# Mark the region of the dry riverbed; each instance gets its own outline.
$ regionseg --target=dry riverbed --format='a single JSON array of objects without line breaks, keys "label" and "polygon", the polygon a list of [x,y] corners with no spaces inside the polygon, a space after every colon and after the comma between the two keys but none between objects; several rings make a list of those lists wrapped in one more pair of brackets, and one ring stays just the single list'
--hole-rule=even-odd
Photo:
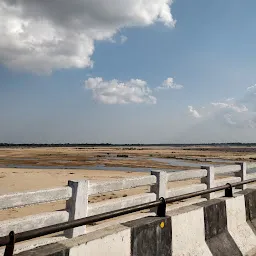
[{"label": "dry riverbed", "polygon": [[[138,168],[142,167],[178,170],[191,169],[196,167],[180,166],[174,166],[169,164],[153,161],[152,157],[163,158],[189,159],[193,162],[203,161],[209,158],[214,158],[229,159],[239,161],[253,161],[256,156],[255,148],[246,149],[242,148],[230,148],[219,150],[210,147],[200,148],[174,148],[154,147],[150,148],[146,147],[128,148],[101,147],[89,148],[54,148],[0,148],[0,194],[3,194],[22,191],[35,190],[67,185],[68,180],[86,179],[95,180],[111,180],[120,178],[133,177],[147,175],[147,172],[117,171],[118,167],[127,167]],[[3,220],[48,211],[53,211],[65,208],[65,202],[58,202],[16,209],[6,210],[0,211],[0,220]],[[90,203],[141,193],[148,191],[149,187],[140,188],[108,193],[90,197]],[[86,166],[96,166],[103,165],[114,168],[112,170],[86,170]],[[174,187],[197,182],[198,181],[184,181],[170,184],[171,187]],[[9,165],[25,166],[28,165],[38,169],[14,168],[5,168]],[[50,167],[53,169],[40,169],[40,166]],[[67,169],[70,167],[82,167],[82,169]],[[65,169],[55,169],[57,168],[67,168]]]}]

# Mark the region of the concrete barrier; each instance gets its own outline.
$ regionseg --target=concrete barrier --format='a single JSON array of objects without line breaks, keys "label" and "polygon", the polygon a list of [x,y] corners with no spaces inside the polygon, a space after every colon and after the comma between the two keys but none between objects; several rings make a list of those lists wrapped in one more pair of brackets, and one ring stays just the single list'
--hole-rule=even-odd
[{"label": "concrete barrier", "polygon": [[224,198],[214,199],[191,205],[167,212],[166,217],[160,217],[152,216],[130,221],[125,223],[112,226],[70,239],[43,246],[27,251],[16,254],[20,256],[45,255],[68,255],[72,256],[79,255],[101,255],[112,256],[110,255],[133,256],[160,256],[203,255],[225,256],[256,255],[256,249],[255,221],[256,211],[256,190],[251,189],[247,189],[238,193],[231,198]]},{"label": "concrete barrier", "polygon": [[16,254],[14,255],[25,256],[44,256],[64,256],[68,255],[77,256],[86,255],[119,256],[130,256],[131,229],[127,227],[120,225],[116,225],[89,234],[80,236],[55,243],[46,245]]},{"label": "concrete barrier", "polygon": [[251,189],[247,189],[239,193],[240,194],[244,195],[245,202],[246,216],[247,223],[248,223],[256,235],[256,190]]},{"label": "concrete barrier", "polygon": [[255,247],[256,249],[256,237],[254,233],[248,224],[246,220],[245,200],[243,195],[236,195],[232,198],[229,198],[225,200],[226,204],[227,218],[227,227],[230,234],[234,240],[243,255],[247,255],[253,253],[251,252],[256,252]]},{"label": "concrete barrier", "polygon": [[[244,195],[240,193],[236,193],[233,197],[216,199],[197,204],[204,207],[204,214],[205,236],[206,242],[211,251],[212,255],[255,255],[256,251],[256,237],[254,231],[248,223],[248,213],[256,210],[255,208],[256,204],[252,205],[250,209]],[[255,191],[244,190],[243,193],[245,193],[249,199]]]},{"label": "concrete barrier", "polygon": [[[153,201],[162,197],[168,197],[180,195],[214,187],[218,184],[243,180],[246,180],[246,163],[241,163],[234,165],[217,167],[217,168],[206,166],[201,169],[196,169],[176,172],[156,171],[152,171],[151,175],[107,181],[77,180],[68,181],[68,186],[34,191],[30,191],[0,195],[0,210],[24,207],[31,205],[43,204],[63,200],[67,201],[66,207],[63,211],[53,212],[46,212],[34,215],[30,215],[23,218],[19,218],[0,221],[0,236],[8,235],[9,231],[21,232],[30,230],[63,222],[69,221],[111,211],[115,209],[121,209]],[[108,192],[108,193],[123,190],[141,187],[146,187],[150,190],[150,193],[142,191],[141,194],[134,195],[130,195],[120,198],[112,198],[99,202],[91,203],[88,196],[93,196]],[[86,226],[64,231],[64,238],[73,238],[88,233]],[[222,196],[222,193],[213,193],[203,198],[195,198],[174,204],[170,207],[180,207],[184,204],[194,204],[196,199],[197,202],[217,196]],[[195,183],[188,185],[177,186],[172,182],[190,180]],[[221,179],[214,174],[234,174],[237,176]],[[122,223],[124,218],[116,218],[116,223]],[[37,246],[37,244],[33,245],[33,240],[31,246]],[[155,208],[150,212],[155,212]],[[201,184],[197,183],[201,180]],[[243,185],[240,189],[244,189]],[[51,238],[48,242],[51,243]]]},{"label": "concrete barrier", "polygon": [[235,242],[229,233],[227,229],[227,219],[226,204],[224,200],[214,199],[209,201],[197,204],[199,206],[203,206],[204,216],[204,224],[205,240],[207,245],[211,251],[212,255],[233,256],[238,256],[242,255],[240,251]]},{"label": "concrete barrier", "polygon": [[171,217],[172,231],[172,254],[168,255],[182,256],[180,255],[206,255],[204,256],[212,255],[205,241],[204,228],[204,217],[203,208],[195,205],[190,205],[192,206],[187,206],[183,208],[168,212],[167,215]]},{"label": "concrete barrier", "polygon": [[131,255],[171,255],[172,245],[172,234],[171,219],[169,218],[151,217],[147,217],[142,219],[138,220],[131,221],[123,224],[123,225],[131,228],[131,247],[130,249]]}]

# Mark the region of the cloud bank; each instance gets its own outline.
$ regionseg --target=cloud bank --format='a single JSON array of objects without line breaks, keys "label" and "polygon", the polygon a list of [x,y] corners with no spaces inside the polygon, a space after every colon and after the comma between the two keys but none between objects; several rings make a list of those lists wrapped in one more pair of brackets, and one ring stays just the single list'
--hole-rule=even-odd
[{"label": "cloud bank", "polygon": [[[172,0],[128,0],[124,1],[114,0],[75,0],[49,1],[35,0],[31,1],[27,0],[14,1],[6,0],[1,0],[0,5],[0,63],[12,69],[22,70],[39,73],[49,73],[56,69],[71,68],[78,68],[93,67],[93,62],[91,58],[94,51],[94,42],[97,40],[112,40],[113,36],[124,27],[141,27],[160,22],[169,27],[174,27],[175,23],[171,13],[171,9]],[[121,41],[124,42],[126,38],[122,37]]]}]

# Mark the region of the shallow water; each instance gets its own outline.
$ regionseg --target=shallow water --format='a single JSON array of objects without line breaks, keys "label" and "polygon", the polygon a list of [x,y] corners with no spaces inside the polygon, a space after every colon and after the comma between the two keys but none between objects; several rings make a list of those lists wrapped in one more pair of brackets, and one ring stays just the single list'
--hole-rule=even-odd
[{"label": "shallow water", "polygon": [[247,173],[252,173],[256,172],[256,167],[248,169],[247,168]]},{"label": "shallow water", "polygon": [[229,163],[233,163],[236,161],[224,159],[209,158],[208,159],[207,157],[207,161],[216,162],[217,163],[218,162]]},{"label": "shallow water", "polygon": [[[74,169],[97,170],[107,170],[105,171],[111,170],[116,171],[139,172],[149,172],[152,170],[159,170],[159,168],[150,168],[124,167],[126,166],[118,167],[112,167],[103,165],[85,166],[69,166],[65,167],[55,166],[46,166],[22,165],[9,164],[1,167],[5,167],[16,168],[41,169]],[[148,160],[152,160],[158,162],[169,164],[175,166],[196,167],[200,168],[202,165],[214,165],[204,160],[211,161],[217,163],[221,163],[223,164],[214,164],[215,167],[216,166],[226,165],[224,163],[231,163],[235,162],[231,160],[219,159],[211,158],[205,159],[201,162],[193,162],[188,160],[184,160],[172,158],[147,158]],[[124,158],[127,160],[139,160],[143,158],[135,157]],[[248,173],[256,172],[256,167],[254,168],[248,169]],[[173,172],[180,171],[180,170],[165,169],[161,169],[161,170],[165,170],[169,172]],[[64,160],[61,160],[58,162],[63,163],[69,162]],[[115,159],[123,159],[119,157]]]},{"label": "shallow water", "polygon": [[158,162],[167,163],[174,166],[178,166],[195,167],[199,167],[203,164],[201,163],[195,163],[190,161],[182,160],[171,158],[150,158],[150,160],[156,161]]},{"label": "shallow water", "polygon": [[14,165],[10,164],[3,166],[3,167],[27,169],[74,169],[93,170],[104,170],[109,171],[107,170],[118,171],[122,171],[141,172],[149,172],[153,169],[151,168],[141,168],[123,167],[111,167],[102,165],[92,166],[70,166],[66,167],[54,166],[42,166],[24,165]]},{"label": "shallow water", "polygon": [[[180,159],[172,158],[166,158],[148,157],[150,158],[134,157],[125,158],[119,157],[111,157],[111,159],[115,159],[119,160],[121,159],[134,161],[134,160],[138,161],[139,160],[149,160],[157,162],[165,163],[174,166],[192,167],[199,167],[206,164],[205,161],[203,161],[200,163],[189,160]],[[214,161],[217,162],[224,162],[222,161]]]},{"label": "shallow water", "polygon": [[[18,168],[39,169],[77,169],[98,170],[106,170],[106,171],[110,170],[121,171],[142,172],[149,172],[152,170],[157,170],[160,168],[150,168],[124,167],[126,166],[118,167],[112,167],[103,165],[85,166],[69,166],[65,167],[55,166],[42,166],[36,165],[38,166],[30,165],[22,165],[8,164],[10,165],[6,165],[6,167]],[[175,166],[197,167],[200,167],[202,164],[184,160],[180,160],[172,158],[146,158],[149,160],[165,163]],[[118,159],[118,160],[122,159],[134,161],[132,160],[139,160],[143,158],[137,157],[131,157],[127,158],[117,157],[111,157],[111,159]],[[165,170],[169,172],[177,171],[181,170],[162,169],[160,170]],[[65,163],[69,161],[62,160],[56,161],[60,163]]]}]

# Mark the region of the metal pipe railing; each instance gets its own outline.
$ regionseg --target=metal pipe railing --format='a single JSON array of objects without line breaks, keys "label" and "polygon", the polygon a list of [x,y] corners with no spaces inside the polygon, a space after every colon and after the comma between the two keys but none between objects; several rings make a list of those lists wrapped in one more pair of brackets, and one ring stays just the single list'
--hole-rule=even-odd
[{"label": "metal pipe railing", "polygon": [[[232,197],[233,195],[232,191],[232,187],[236,187],[245,184],[256,182],[256,178],[240,182],[229,184],[199,191],[177,196],[172,197],[164,199],[165,198],[160,198],[159,200],[143,204],[109,212],[92,216],[71,221],[57,224],[41,228],[36,229],[15,234],[12,230],[9,235],[0,237],[0,246],[6,246],[6,252],[8,249],[13,252],[14,243],[23,241],[43,236],[73,228],[112,218],[136,212],[147,209],[158,207],[157,216],[161,217],[165,217],[166,204],[171,203],[190,198],[207,194],[218,191],[225,190],[225,196]],[[7,255],[13,255],[11,254],[4,254]]]}]

